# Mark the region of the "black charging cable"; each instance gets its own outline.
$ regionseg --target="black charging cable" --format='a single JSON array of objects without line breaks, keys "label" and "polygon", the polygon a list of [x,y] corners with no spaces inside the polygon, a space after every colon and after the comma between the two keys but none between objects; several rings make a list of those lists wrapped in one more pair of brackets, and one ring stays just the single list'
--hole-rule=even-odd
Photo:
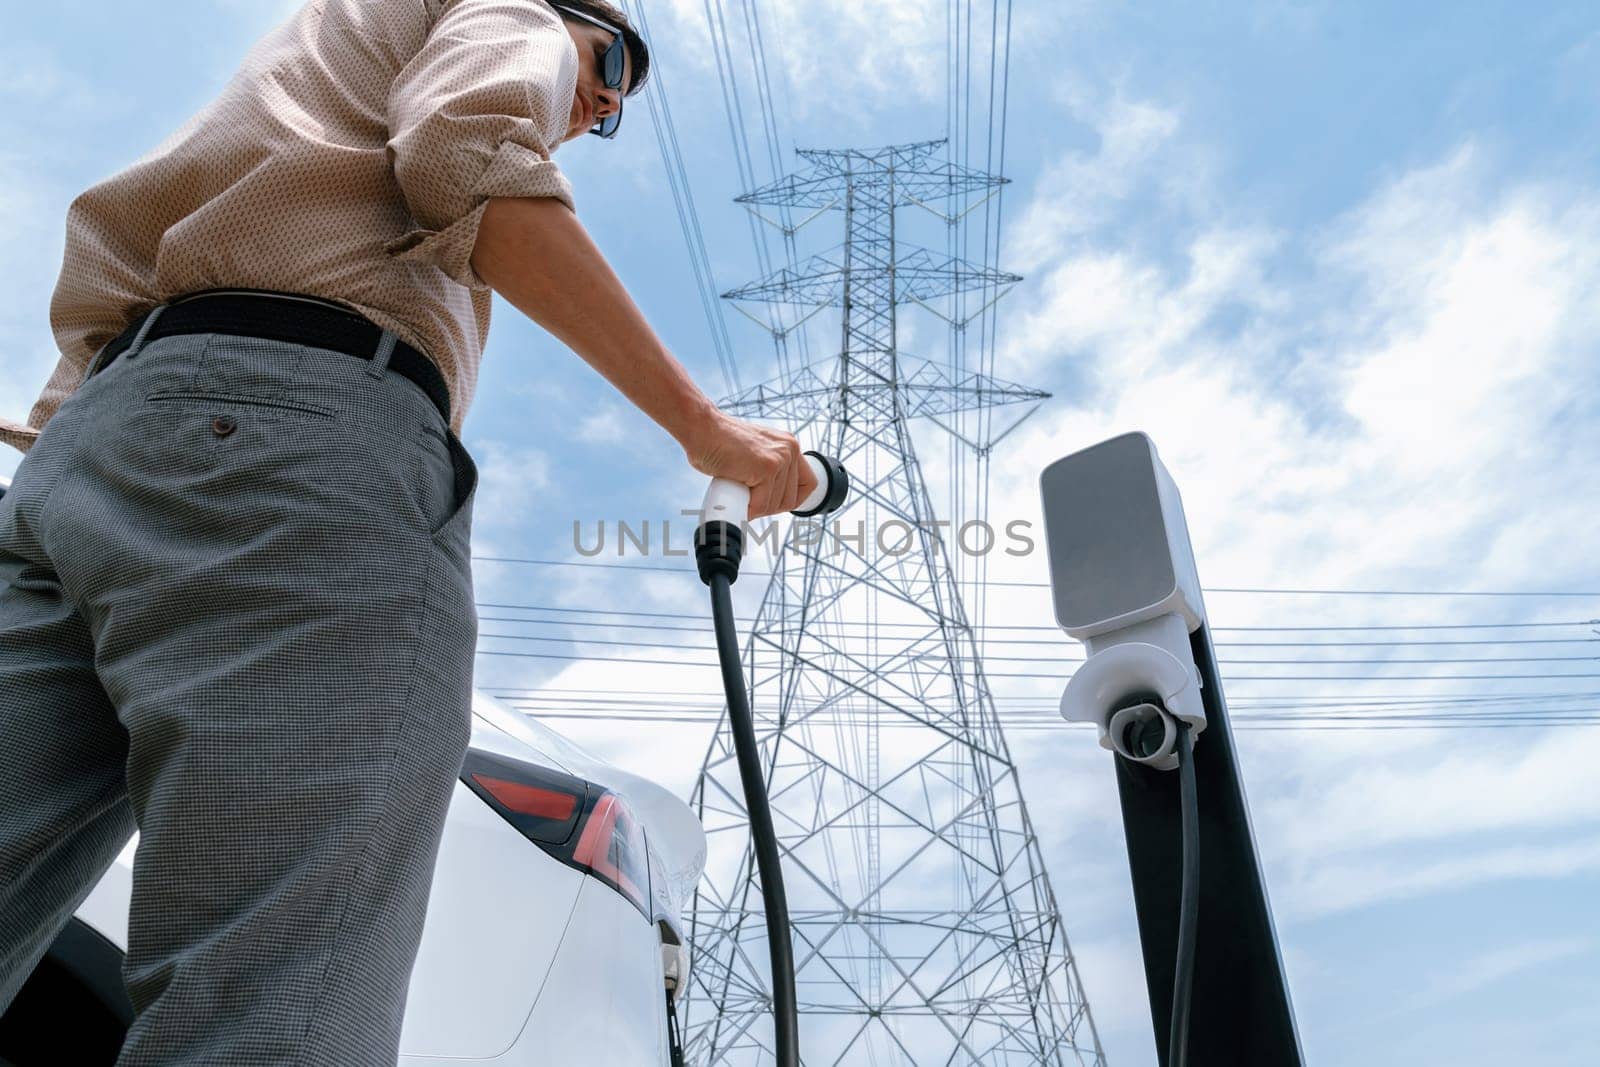
[{"label": "black charging cable", "polygon": [[786,895],[782,878],[779,853],[740,658],[729,581],[725,575],[713,574],[709,581],[716,641],[738,766],[750,823],[751,838],[761,882],[771,969],[777,1067],[799,1067],[797,1006],[793,955]]},{"label": "black charging cable", "polygon": [[[737,762],[749,820],[752,845],[761,884],[770,957],[776,1067],[800,1067],[795,969],[789,919],[778,846],[738,648],[738,636],[731,598],[731,585],[738,577],[748,499],[747,488],[716,478],[708,494],[695,540],[697,572],[710,591],[715,638]],[[839,461],[808,450],[804,455],[818,483],[811,497],[791,514],[801,517],[829,514],[842,506],[848,493],[848,475]]]},{"label": "black charging cable", "polygon": [[1196,773],[1193,764],[1193,740],[1189,724],[1173,716],[1177,727],[1176,750],[1178,761],[1182,849],[1179,921],[1167,1063],[1167,1067],[1186,1067],[1190,1012],[1195,964],[1199,899],[1199,827]]}]

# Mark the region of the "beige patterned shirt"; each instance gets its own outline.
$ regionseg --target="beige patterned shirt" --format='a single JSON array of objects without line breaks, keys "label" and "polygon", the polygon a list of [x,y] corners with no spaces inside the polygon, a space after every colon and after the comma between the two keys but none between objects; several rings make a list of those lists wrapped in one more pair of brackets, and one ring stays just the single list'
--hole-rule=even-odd
[{"label": "beige patterned shirt", "polygon": [[566,131],[577,78],[577,50],[555,11],[542,0],[311,0],[257,43],[221,94],[150,153],[79,195],[68,211],[64,261],[49,313],[61,357],[24,425],[0,418],[0,438],[25,452],[82,379],[92,357],[136,316],[175,296],[200,289],[234,287],[299,292],[345,302],[433,358],[451,392],[451,424],[458,434],[474,392],[490,319],[491,293],[468,262],[488,197],[553,195],[572,207],[571,185],[550,157]]}]

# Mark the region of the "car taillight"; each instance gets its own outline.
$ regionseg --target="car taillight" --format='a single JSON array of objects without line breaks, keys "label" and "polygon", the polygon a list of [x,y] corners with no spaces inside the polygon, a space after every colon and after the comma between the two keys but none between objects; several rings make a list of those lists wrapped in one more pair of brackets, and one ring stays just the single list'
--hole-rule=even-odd
[{"label": "car taillight", "polygon": [[622,894],[648,919],[652,918],[649,904],[648,861],[643,832],[624,799],[601,786],[561,772],[478,749],[468,749],[461,774],[462,781],[528,839],[558,861],[594,877]]}]

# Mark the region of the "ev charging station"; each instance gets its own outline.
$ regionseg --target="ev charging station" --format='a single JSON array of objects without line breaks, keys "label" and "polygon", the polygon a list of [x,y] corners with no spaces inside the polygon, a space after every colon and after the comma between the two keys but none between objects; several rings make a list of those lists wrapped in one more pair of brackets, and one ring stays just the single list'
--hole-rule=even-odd
[{"label": "ev charging station", "polygon": [[1095,723],[1101,746],[1113,752],[1153,1024],[1161,1067],[1300,1067],[1304,1060],[1254,839],[1190,540],[1177,487],[1146,434],[1134,431],[1060,458],[1043,469],[1040,480],[1049,571],[1056,623],[1086,647],[1087,658],[1067,684],[1060,705],[1064,719]]},{"label": "ev charging station", "polygon": [[[1046,547],[1056,621],[1088,651],[1060,699],[1063,718],[1096,724],[1100,745],[1113,754],[1160,1067],[1302,1067],[1304,1060],[1255,844],[1181,499],[1149,436],[1135,431],[1051,462],[1040,475]],[[749,497],[747,486],[715,478],[707,491],[695,540],[697,569],[711,592],[713,622],[766,912],[777,1065],[795,1067],[800,1063],[793,951],[779,853],[740,662],[729,587],[738,576]],[[817,484],[794,515],[826,514],[839,508],[848,494],[848,476],[839,462],[814,451],[804,454]]]}]

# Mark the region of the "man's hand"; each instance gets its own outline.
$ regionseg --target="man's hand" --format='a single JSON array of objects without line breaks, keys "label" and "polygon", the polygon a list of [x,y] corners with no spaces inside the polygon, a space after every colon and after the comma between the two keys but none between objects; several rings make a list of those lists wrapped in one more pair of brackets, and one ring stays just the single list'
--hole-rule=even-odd
[{"label": "man's hand", "polygon": [[706,475],[734,480],[751,487],[750,519],[794,509],[817,484],[793,435],[727,417],[696,385],[654,333],[574,213],[555,198],[492,198],[484,211],[471,260],[474,271],[489,286],[572,349],[678,441],[694,469]]},{"label": "man's hand", "polygon": [[751,487],[749,519],[792,511],[816,488],[817,479],[793,434],[742,421],[718,412],[716,419],[684,446],[690,465],[703,474],[728,479]]}]

